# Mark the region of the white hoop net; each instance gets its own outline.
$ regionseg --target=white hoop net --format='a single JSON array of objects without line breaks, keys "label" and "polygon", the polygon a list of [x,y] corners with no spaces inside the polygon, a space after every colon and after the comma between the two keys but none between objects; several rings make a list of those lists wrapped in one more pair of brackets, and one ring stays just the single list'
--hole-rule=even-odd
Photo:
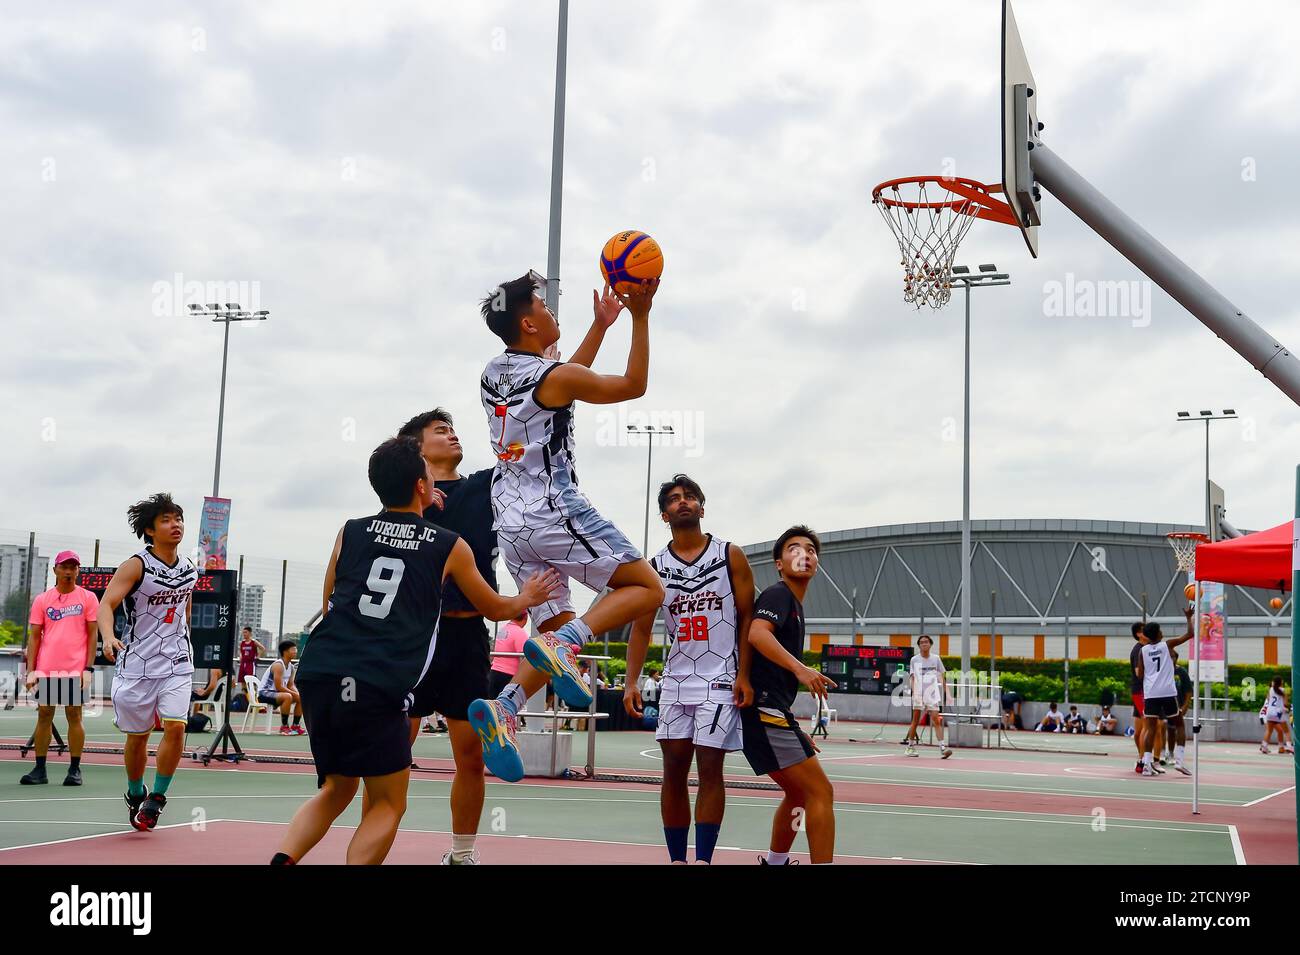
[{"label": "white hoop net", "polygon": [[951,300],[951,270],[959,245],[974,221],[980,204],[954,193],[936,179],[893,184],[873,200],[893,233],[899,246],[904,274],[904,301],[920,309],[924,304],[938,310]]},{"label": "white hoop net", "polygon": [[1167,535],[1167,539],[1174,552],[1179,572],[1188,572],[1194,569],[1195,562],[1195,550],[1199,544],[1208,542],[1209,538],[1202,534],[1189,533]]}]

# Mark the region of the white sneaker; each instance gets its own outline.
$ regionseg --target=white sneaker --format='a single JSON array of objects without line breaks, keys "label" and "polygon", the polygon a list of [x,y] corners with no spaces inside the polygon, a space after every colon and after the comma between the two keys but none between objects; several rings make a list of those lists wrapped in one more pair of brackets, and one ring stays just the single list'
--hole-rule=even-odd
[{"label": "white sneaker", "polygon": [[1186,768],[1182,763],[1175,763],[1175,770],[1184,775],[1188,776],[1192,775],[1191,771]]},{"label": "white sneaker", "polygon": [[1260,748],[1261,753],[1266,754],[1271,754],[1271,751],[1267,744],[1261,743]]},{"label": "white sneaker", "polygon": [[941,751],[941,759],[948,759],[952,754],[952,749],[945,745]]},{"label": "white sneaker", "polygon": [[905,753],[906,756],[911,757],[919,757],[919,754],[915,748],[911,746],[909,746]]},{"label": "white sneaker", "polygon": [[472,852],[467,856],[459,861],[454,860],[452,852],[448,851],[443,856],[440,865],[477,865],[479,862],[476,852]]},{"label": "white sneaker", "polygon": [[1142,771],[1142,775],[1147,777],[1151,777],[1156,775],[1156,774],[1151,765],[1144,763]]}]

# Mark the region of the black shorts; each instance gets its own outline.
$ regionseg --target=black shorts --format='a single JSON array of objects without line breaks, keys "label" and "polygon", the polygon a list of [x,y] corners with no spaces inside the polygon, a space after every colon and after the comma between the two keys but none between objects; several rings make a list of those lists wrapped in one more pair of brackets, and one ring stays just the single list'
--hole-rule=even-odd
[{"label": "black shorts", "polygon": [[1144,699],[1143,715],[1148,718],[1157,718],[1166,719],[1178,715],[1178,700],[1174,697],[1157,697]]},{"label": "black shorts", "polygon": [[79,707],[84,705],[85,698],[80,677],[39,677],[33,689],[34,695],[38,706],[66,707],[71,706]]},{"label": "black shorts", "polygon": [[511,674],[496,670],[491,670],[489,691],[491,696],[487,698],[496,698],[514,678]]},{"label": "black shorts", "polygon": [[319,786],[331,775],[360,778],[388,775],[409,768],[412,760],[409,720],[399,701],[394,701],[368,685],[360,683],[343,685],[342,681],[326,680],[302,681],[298,684]]},{"label": "black shorts", "polygon": [[756,775],[769,775],[775,771],[788,768],[815,756],[815,750],[809,737],[803,732],[793,714],[786,710],[779,716],[760,710],[756,705],[740,709],[743,737],[743,753]]},{"label": "black shorts", "polygon": [[489,674],[491,659],[491,638],[483,618],[477,617],[444,617],[440,620],[433,660],[429,670],[413,691],[413,701],[408,714],[413,717],[423,717],[437,712],[450,719],[468,720],[467,708],[475,699],[488,698],[490,690]]}]

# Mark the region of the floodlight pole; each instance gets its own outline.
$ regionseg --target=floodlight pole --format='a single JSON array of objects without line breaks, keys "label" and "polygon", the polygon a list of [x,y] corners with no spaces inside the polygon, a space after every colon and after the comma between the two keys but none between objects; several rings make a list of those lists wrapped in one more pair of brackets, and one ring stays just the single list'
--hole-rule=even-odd
[{"label": "floodlight pole", "polygon": [[201,305],[190,305],[188,314],[193,317],[206,317],[215,323],[224,324],[222,367],[219,402],[218,429],[217,433],[212,498],[219,498],[219,484],[224,422],[224,406],[227,376],[229,333],[230,323],[238,321],[266,321],[271,313],[267,310],[247,312],[237,303],[227,303],[223,306],[218,304]]},{"label": "floodlight pole", "polygon": [[[981,264],[979,273],[971,273],[967,266],[956,266],[950,278],[951,284],[963,286],[965,291],[964,367],[963,380],[963,447],[961,563],[961,634],[962,684],[968,683],[971,666],[971,582],[970,578],[971,550],[970,485],[970,391],[971,291],[973,287],[1010,285],[1009,275],[1005,273],[998,273],[995,266]],[[963,694],[967,694],[970,688],[963,686]]]},{"label": "floodlight pole", "polygon": [[1034,179],[1053,194],[1077,216],[1210,329],[1300,406],[1300,358],[1271,336],[1106,197],[1042,142],[1033,142],[1029,154]]},{"label": "floodlight pole", "polygon": [[553,130],[547,269],[545,300],[554,315],[558,317],[559,277],[564,146],[567,45],[568,0],[559,0]]}]

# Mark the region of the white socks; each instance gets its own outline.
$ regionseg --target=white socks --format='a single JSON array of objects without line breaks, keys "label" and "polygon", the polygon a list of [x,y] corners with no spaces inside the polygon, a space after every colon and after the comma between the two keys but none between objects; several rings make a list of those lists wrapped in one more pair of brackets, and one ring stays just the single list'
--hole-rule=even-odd
[{"label": "white socks", "polygon": [[778,853],[769,850],[767,854],[767,863],[770,865],[785,865],[789,858],[789,853]]},{"label": "white socks", "polygon": [[476,834],[463,835],[452,834],[452,842],[451,855],[453,860],[457,862],[463,862],[467,857],[471,855],[474,849],[476,838]]}]

